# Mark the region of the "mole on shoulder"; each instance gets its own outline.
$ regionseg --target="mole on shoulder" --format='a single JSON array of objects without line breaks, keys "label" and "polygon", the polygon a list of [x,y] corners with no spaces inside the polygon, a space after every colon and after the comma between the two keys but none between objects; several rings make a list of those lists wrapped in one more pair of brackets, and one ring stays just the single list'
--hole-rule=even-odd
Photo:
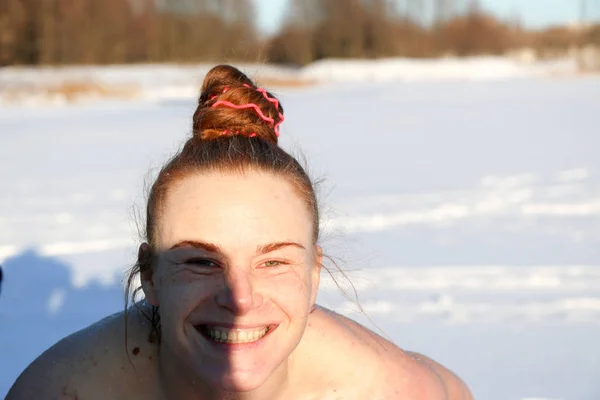
[{"label": "mole on shoulder", "polygon": [[132,353],[135,357],[136,356],[140,353],[140,351],[139,347],[135,347],[132,351]]},{"label": "mole on shoulder", "polygon": [[71,400],[79,400],[79,398],[77,394],[73,394],[69,393],[71,392],[67,386],[63,386],[62,388],[62,392],[63,396]]}]

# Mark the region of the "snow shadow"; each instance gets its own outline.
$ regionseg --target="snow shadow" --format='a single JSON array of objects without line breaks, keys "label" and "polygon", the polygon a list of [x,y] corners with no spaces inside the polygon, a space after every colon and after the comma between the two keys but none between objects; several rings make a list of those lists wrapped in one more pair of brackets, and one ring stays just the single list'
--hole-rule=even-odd
[{"label": "snow shadow", "polygon": [[124,303],[123,290],[119,282],[109,286],[94,282],[82,288],[73,287],[69,265],[59,259],[40,255],[36,250],[30,249],[8,260],[2,265],[4,272],[0,297],[0,397],[4,396],[14,381],[26,366],[44,351],[62,338],[93,323],[106,316],[123,309]]}]

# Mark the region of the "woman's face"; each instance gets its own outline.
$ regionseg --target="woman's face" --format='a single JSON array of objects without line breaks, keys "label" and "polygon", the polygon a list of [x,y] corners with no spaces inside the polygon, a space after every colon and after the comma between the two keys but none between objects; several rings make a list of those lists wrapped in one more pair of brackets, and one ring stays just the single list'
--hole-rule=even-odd
[{"label": "woman's face", "polygon": [[151,277],[143,277],[143,285],[148,301],[160,308],[162,328],[162,345],[183,362],[192,374],[210,385],[230,391],[247,391],[259,387],[272,375],[286,368],[288,358],[300,341],[306,326],[309,313],[314,304],[318,288],[320,257],[312,239],[312,219],[304,202],[287,180],[267,173],[247,172],[243,174],[212,173],[191,175],[176,183],[170,188],[157,227],[158,258]]}]

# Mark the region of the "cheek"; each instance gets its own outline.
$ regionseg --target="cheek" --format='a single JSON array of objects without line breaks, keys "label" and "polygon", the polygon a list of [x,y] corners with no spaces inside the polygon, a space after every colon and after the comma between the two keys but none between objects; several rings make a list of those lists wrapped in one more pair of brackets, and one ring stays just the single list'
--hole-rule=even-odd
[{"label": "cheek", "polygon": [[304,315],[307,310],[310,303],[311,295],[311,289],[310,280],[306,273],[298,274],[291,273],[276,277],[270,282],[268,291],[271,293],[272,300],[278,304],[285,311],[293,312],[295,314],[299,313]]},{"label": "cheek", "polygon": [[158,295],[160,302],[161,309],[168,312],[168,314],[176,316],[186,316],[194,310],[198,304],[207,298],[211,295],[214,284],[205,280],[195,279],[192,277],[176,276],[164,276],[159,279]]}]

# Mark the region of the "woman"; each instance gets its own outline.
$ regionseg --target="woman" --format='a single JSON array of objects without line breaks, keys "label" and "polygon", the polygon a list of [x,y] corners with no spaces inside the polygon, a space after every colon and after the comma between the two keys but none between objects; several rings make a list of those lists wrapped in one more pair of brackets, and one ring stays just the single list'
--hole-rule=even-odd
[{"label": "woman", "polygon": [[313,185],[300,164],[277,145],[283,110],[278,100],[232,66],[217,66],[207,74],[193,121],[193,134],[180,152],[164,166],[152,187],[147,206],[146,242],[140,246],[138,260],[129,277],[129,286],[139,272],[145,300],[127,312],[116,314],[60,341],[34,361],[19,378],[8,395],[8,400],[31,399],[342,399],[399,399],[444,400],[472,399],[468,389],[453,373],[426,357],[404,351],[352,321],[316,305],[322,256],[318,243],[319,217]]}]

